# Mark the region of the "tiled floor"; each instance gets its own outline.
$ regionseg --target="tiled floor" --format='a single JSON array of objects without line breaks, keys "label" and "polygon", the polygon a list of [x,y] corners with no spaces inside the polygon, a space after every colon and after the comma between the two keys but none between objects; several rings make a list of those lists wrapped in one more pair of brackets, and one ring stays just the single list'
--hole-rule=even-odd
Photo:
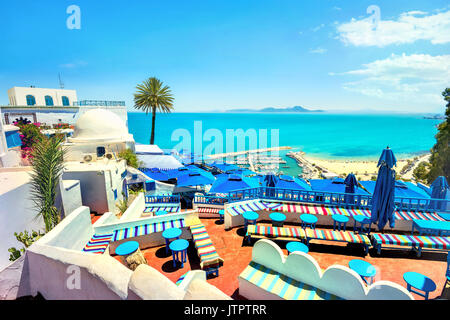
[{"label": "tiled floor", "polygon": [[[323,270],[334,264],[349,266],[348,262],[353,259],[364,259],[374,265],[378,271],[376,280],[387,280],[395,282],[400,285],[406,287],[402,275],[408,271],[414,271],[422,273],[434,280],[438,288],[430,294],[430,298],[440,297],[446,279],[445,275],[447,254],[442,252],[424,252],[421,258],[417,258],[414,254],[406,250],[394,250],[388,251],[384,250],[379,257],[371,250],[367,256],[363,258],[363,250],[359,247],[349,247],[345,243],[327,242],[318,242],[310,244],[310,255],[314,257]],[[223,225],[218,223],[217,219],[201,219],[207,230],[218,253],[224,260],[224,265],[220,269],[219,277],[209,279],[208,282],[214,285],[228,295],[238,299],[238,276],[250,262],[252,246],[243,242],[244,229],[239,227],[225,232]],[[176,282],[180,276],[191,269],[199,269],[199,259],[192,243],[188,250],[188,261],[182,269],[173,267],[171,254],[165,254],[165,247],[152,248],[143,250],[144,255],[151,266],[164,273],[169,279]],[[277,242],[286,254],[285,243]],[[450,287],[443,295],[449,297]],[[414,295],[418,300],[423,298]]]}]

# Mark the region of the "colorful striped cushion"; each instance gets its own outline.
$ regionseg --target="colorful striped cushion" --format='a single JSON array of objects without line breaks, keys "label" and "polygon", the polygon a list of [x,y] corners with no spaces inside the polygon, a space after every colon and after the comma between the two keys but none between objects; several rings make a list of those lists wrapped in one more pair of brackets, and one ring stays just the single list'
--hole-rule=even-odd
[{"label": "colorful striped cushion", "polygon": [[117,241],[129,238],[141,236],[149,234],[163,231],[170,228],[181,228],[185,226],[184,219],[180,219],[176,220],[173,220],[160,222],[152,224],[141,225],[139,226],[117,230],[114,231],[113,241]]},{"label": "colorful striped cushion", "polygon": [[[278,207],[271,203],[272,208],[268,207],[269,202],[264,202],[262,203],[267,206],[265,210],[274,211],[279,211],[291,213],[297,213],[301,214],[306,213],[311,214],[326,215],[341,214],[339,215],[349,216],[362,215],[366,217],[371,217],[371,211],[366,208],[344,207],[337,207],[321,205],[307,204],[296,204],[280,203]],[[439,214],[431,212],[421,212],[400,210],[402,211],[395,211],[395,216],[397,220],[402,220],[411,221],[415,219],[422,220],[441,221],[445,221]]]},{"label": "colorful striped cushion", "polygon": [[267,236],[280,237],[301,238],[305,238],[306,235],[304,230],[301,228],[274,227],[270,226],[256,225],[248,225],[247,230],[247,235],[254,235]]},{"label": "colorful striped cushion", "polygon": [[450,237],[427,236],[407,235],[383,234],[375,233],[371,235],[376,245],[377,244],[398,245],[405,246],[417,246],[425,248],[445,249],[450,250]]},{"label": "colorful striped cushion", "polygon": [[228,207],[227,210],[231,216],[235,216],[242,215],[244,212],[249,211],[258,211],[267,209],[267,206],[263,204],[263,202],[259,200],[254,200],[243,204],[235,203]]},{"label": "colorful striped cushion", "polygon": [[325,229],[307,229],[305,230],[307,238],[313,239],[324,240],[339,241],[362,244],[371,245],[370,239],[366,235],[360,234],[356,234],[351,231],[336,231]]},{"label": "colorful striped cushion", "polygon": [[277,272],[262,265],[251,261],[249,265],[244,270],[239,277],[246,280],[255,285],[286,300],[335,300],[342,299],[338,297],[306,284],[300,282]]},{"label": "colorful striped cushion", "polygon": [[198,213],[209,213],[218,214],[221,209],[219,208],[212,208],[204,207],[200,207],[197,209]]},{"label": "colorful striped cushion", "polygon": [[178,287],[185,278],[191,271],[189,271],[187,272],[180,277],[176,282],[177,283],[175,283]]},{"label": "colorful striped cushion", "polygon": [[147,207],[144,209],[144,213],[155,212],[162,211],[166,211],[170,213],[175,213],[180,211],[180,207],[178,206],[149,206],[151,207]]},{"label": "colorful striped cushion", "polygon": [[199,225],[194,225],[190,227],[193,238],[193,241],[198,254],[200,258],[200,265],[202,269],[208,266],[217,264],[224,261],[218,254],[215,249],[209,236],[203,224],[197,224]]},{"label": "colorful striped cushion", "polygon": [[113,236],[112,232],[111,234],[107,234],[101,235],[94,234],[91,239],[86,245],[83,249],[84,252],[88,252],[98,254],[103,254],[108,246]]}]

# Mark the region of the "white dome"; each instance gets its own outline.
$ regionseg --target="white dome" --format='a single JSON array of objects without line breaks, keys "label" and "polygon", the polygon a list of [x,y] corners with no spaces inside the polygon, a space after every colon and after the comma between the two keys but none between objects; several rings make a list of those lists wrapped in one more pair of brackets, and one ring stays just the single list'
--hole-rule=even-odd
[{"label": "white dome", "polygon": [[73,139],[82,140],[102,140],[106,139],[110,140],[123,139],[129,137],[128,129],[123,121],[119,116],[112,112],[104,109],[94,109],[86,112],[80,116],[74,127]]}]

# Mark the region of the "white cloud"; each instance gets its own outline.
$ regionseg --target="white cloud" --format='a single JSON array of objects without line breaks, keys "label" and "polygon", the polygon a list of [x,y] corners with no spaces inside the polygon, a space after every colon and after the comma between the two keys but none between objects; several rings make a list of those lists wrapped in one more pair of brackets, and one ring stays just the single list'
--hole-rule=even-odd
[{"label": "white cloud", "polygon": [[311,49],[310,52],[311,53],[319,54],[323,54],[327,52],[327,49],[326,49],[319,47],[315,49]]},{"label": "white cloud", "polygon": [[60,68],[73,69],[79,67],[83,67],[87,65],[88,63],[84,61],[76,61],[74,62],[73,62],[62,64],[59,66]]},{"label": "white cloud", "polygon": [[341,11],[342,9],[342,8],[335,6],[332,8],[337,11]]},{"label": "white cloud", "polygon": [[358,77],[358,79],[344,83],[343,88],[349,91],[356,92],[368,96],[398,102],[411,102],[411,104],[420,104],[434,107],[442,105],[443,101],[440,93],[450,84],[450,55],[432,56],[427,54],[399,55],[392,54],[389,58],[382,60],[378,60],[364,65],[360,69],[348,71],[343,73],[330,73],[331,76],[349,76]]},{"label": "white cloud", "polygon": [[324,27],[325,27],[325,24],[322,24],[316,27],[311,29],[313,32],[317,32],[318,31]]},{"label": "white cloud", "polygon": [[340,24],[337,26],[338,38],[347,45],[362,46],[375,46],[382,47],[393,44],[403,44],[412,43],[419,40],[425,40],[429,41],[433,44],[444,44],[450,42],[450,10],[434,14],[430,14],[420,11],[412,11],[403,13],[395,20],[379,20],[376,29],[373,17],[370,16],[366,18],[358,20],[353,18],[350,22]]}]

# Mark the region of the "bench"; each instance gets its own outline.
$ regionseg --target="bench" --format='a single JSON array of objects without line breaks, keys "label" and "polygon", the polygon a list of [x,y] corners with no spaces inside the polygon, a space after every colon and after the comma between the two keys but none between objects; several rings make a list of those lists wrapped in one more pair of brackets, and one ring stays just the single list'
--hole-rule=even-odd
[{"label": "bench", "polygon": [[182,228],[185,226],[184,219],[179,219],[175,220],[166,221],[150,224],[141,225],[133,227],[115,230],[113,233],[112,241],[118,241],[130,238],[151,234],[151,233],[162,232],[167,229],[172,228]]},{"label": "bench", "polygon": [[312,286],[300,282],[280,273],[255,262],[251,261],[249,264],[239,276],[239,278],[245,280],[263,290],[282,299],[289,300],[341,300],[341,298],[323,291]]},{"label": "bench", "polygon": [[306,244],[309,245],[310,240],[322,240],[342,242],[361,244],[364,248],[365,254],[367,254],[371,242],[367,235],[361,234],[357,234],[351,231],[336,231],[324,229],[306,229]]},{"label": "bench", "polygon": [[257,238],[269,238],[273,240],[275,238],[279,240],[306,239],[305,231],[299,227],[276,227],[260,225],[248,225],[247,230],[246,237],[249,244],[252,237]]},{"label": "bench", "polygon": [[100,235],[98,234],[94,234],[90,240],[83,249],[82,251],[97,254],[103,254],[111,241],[113,235],[112,233],[110,234],[106,234]]},{"label": "bench", "polygon": [[382,249],[383,245],[398,246],[407,247],[411,247],[413,251],[416,251],[417,256],[420,257],[421,256],[422,248],[434,249],[448,251],[450,250],[450,237],[429,236],[407,235],[386,234],[374,233],[371,235],[374,247],[377,249],[377,253],[380,254]]},{"label": "bench", "polygon": [[190,226],[194,244],[200,259],[200,267],[205,271],[207,275],[212,274],[219,276],[219,271],[220,263],[223,263],[223,259],[219,256],[215,248],[212,243],[211,239],[206,230],[203,224],[199,224]]}]

